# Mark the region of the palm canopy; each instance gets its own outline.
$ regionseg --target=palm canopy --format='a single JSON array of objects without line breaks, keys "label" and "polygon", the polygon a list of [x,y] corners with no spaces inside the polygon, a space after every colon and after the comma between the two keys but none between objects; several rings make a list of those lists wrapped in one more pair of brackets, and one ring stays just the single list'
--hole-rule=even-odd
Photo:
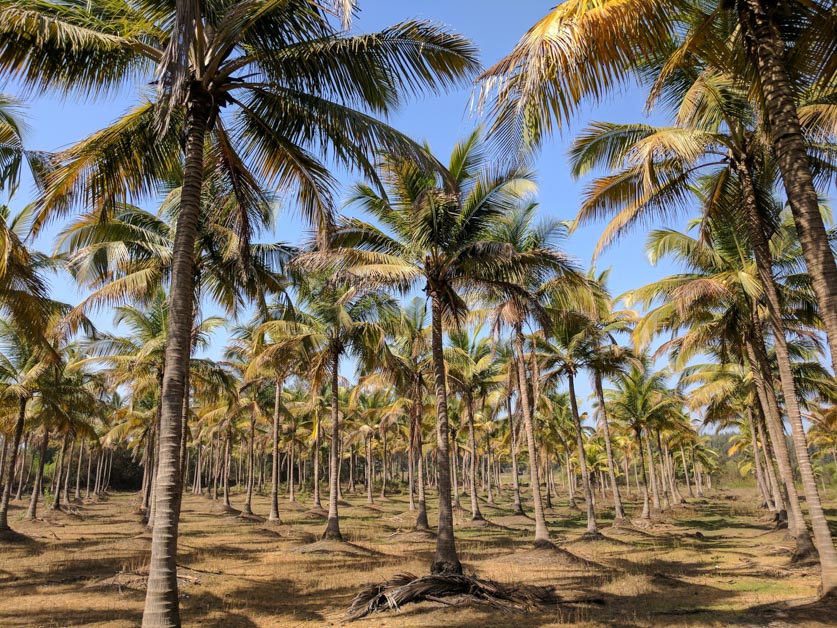
[{"label": "palm canopy", "polygon": [[[242,228],[253,217],[246,215],[264,198],[259,190],[275,186],[293,195],[306,219],[321,223],[330,216],[334,180],[316,151],[340,165],[362,168],[370,178],[375,175],[367,156],[381,148],[418,155],[417,145],[374,117],[390,114],[408,94],[446,89],[477,70],[476,51],[469,41],[428,22],[404,22],[374,34],[356,35],[339,30],[322,4],[308,0],[204,0],[197,5],[198,15],[189,53],[189,101],[204,103],[211,131],[206,145],[207,163],[217,167],[225,186],[239,198]],[[150,78],[169,46],[175,5],[151,0],[71,0],[30,2],[5,0],[0,7],[0,76],[19,79],[26,88],[89,97],[111,94]],[[180,163],[183,111],[173,110],[171,124],[161,133],[154,123],[156,104],[146,100],[104,130],[61,153],[58,166],[48,177],[35,227],[81,200],[97,211],[107,211],[116,203],[155,193]]]},{"label": "palm canopy", "polygon": [[551,250],[518,251],[495,236],[492,230],[506,213],[518,206],[521,198],[534,189],[532,173],[522,168],[499,168],[490,162],[482,132],[478,129],[454,147],[447,166],[436,171],[429,170],[416,161],[388,155],[382,156],[379,169],[387,190],[382,194],[367,184],[356,184],[351,201],[373,217],[378,224],[347,217],[341,220],[331,240],[329,251],[317,251],[302,261],[315,266],[340,262],[356,279],[391,285],[405,292],[419,284],[426,292],[438,296],[444,318],[450,323],[461,324],[469,307],[462,295],[488,290],[520,294],[531,281],[544,281],[555,272],[569,271],[573,266],[566,257]]}]

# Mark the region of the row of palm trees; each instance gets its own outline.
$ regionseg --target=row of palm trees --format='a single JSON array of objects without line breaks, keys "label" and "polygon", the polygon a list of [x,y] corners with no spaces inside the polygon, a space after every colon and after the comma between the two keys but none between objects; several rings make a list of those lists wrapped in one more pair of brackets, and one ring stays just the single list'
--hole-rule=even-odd
[{"label": "row of palm trees", "polygon": [[[837,361],[837,268],[815,189],[833,179],[833,13],[824,1],[568,0],[535,25],[510,55],[479,77],[480,99],[490,119],[488,138],[476,131],[457,145],[445,166],[423,147],[379,121],[413,92],[436,92],[471,79],[479,68],[474,44],[429,22],[405,22],[368,36],[345,30],[354,2],[207,0],[166,4],[136,0],[30,2],[3,0],[0,4],[0,73],[28,89],[87,97],[117,94],[124,86],[154,77],[159,89],[107,128],[54,156],[24,152],[14,123],[0,127],[9,138],[0,156],[4,185],[12,190],[21,162],[31,162],[41,190],[23,220],[31,233],[79,208],[84,214],[61,235],[62,262],[93,294],[75,309],[49,304],[35,257],[3,216],[2,308],[54,370],[72,373],[96,361],[116,373],[119,338],[91,335],[78,361],[59,353],[91,307],[119,306],[125,321],[156,301],[159,307],[146,351],[122,361],[136,366],[138,388],[130,406],[154,415],[143,450],[153,541],[144,624],[178,625],[176,566],[177,529],[193,400],[223,380],[236,380],[240,389],[217,402],[249,409],[252,435],[262,383],[272,384],[274,434],[282,424],[282,388],[289,379],[302,378],[310,391],[331,391],[329,537],[339,538],[340,359],[348,351],[364,370],[392,387],[410,419],[410,449],[421,478],[421,409],[428,393],[436,405],[434,468],[439,496],[437,547],[432,572],[461,572],[453,531],[452,472],[449,423],[454,397],[463,400],[470,452],[468,482],[476,481],[478,400],[494,366],[458,334],[477,319],[508,340],[515,372],[505,374],[518,406],[520,430],[508,433],[526,449],[538,544],[549,540],[540,488],[552,469],[537,463],[543,436],[541,417],[557,412],[556,382],[567,382],[570,422],[591,534],[597,533],[592,478],[574,386],[581,371],[591,371],[601,420],[637,412],[639,455],[658,455],[660,472],[647,460],[652,495],[676,493],[674,451],[686,452],[644,427],[648,413],[677,414],[679,398],[656,389],[642,350],[658,332],[675,334],[664,347],[679,368],[706,354],[720,370],[687,368],[685,386],[739,379],[751,405],[707,391],[702,409],[726,415],[754,407],[752,445],[774,508],[784,507],[801,551],[810,545],[782,429],[787,414],[826,594],[837,589],[837,558],[817,489],[801,417],[816,400],[831,401],[831,376],[818,365],[821,331]],[[673,126],[593,124],[578,137],[570,157],[576,175],[608,170],[592,183],[575,224],[613,215],[600,243],[603,247],[639,222],[699,207],[698,234],[654,233],[653,254],[676,256],[688,272],[630,296],[652,310],[633,331],[635,351],[618,348],[615,335],[628,329],[630,316],[611,312],[606,291],[554,245],[560,225],[535,225],[526,200],[534,187],[526,153],[588,103],[634,77],[649,88],[649,105],[662,103]],[[198,315],[206,297],[232,312],[253,303],[260,315],[222,366],[192,357],[211,321]],[[430,301],[430,330],[412,335],[412,345],[427,343],[428,370],[413,347],[399,359],[385,313],[396,308],[391,295],[420,288]],[[270,226],[277,188],[316,229],[304,250],[254,244],[257,233]],[[351,190],[351,203],[371,219],[340,218],[333,207],[337,184],[326,163],[357,169],[367,181]],[[623,406],[609,401],[603,382],[626,368],[643,391]],[[604,437],[610,485],[620,513],[612,439]],[[129,203],[165,194],[160,214],[148,214]],[[24,407],[12,433],[11,470],[27,416]],[[794,228],[787,228],[775,193],[780,178]],[[276,486],[279,460],[275,437],[271,455]]]}]

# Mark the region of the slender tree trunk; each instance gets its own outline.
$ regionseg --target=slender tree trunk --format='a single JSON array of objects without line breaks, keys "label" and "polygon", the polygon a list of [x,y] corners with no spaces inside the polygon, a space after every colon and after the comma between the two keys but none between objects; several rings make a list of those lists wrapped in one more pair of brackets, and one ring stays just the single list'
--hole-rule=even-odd
[{"label": "slender tree trunk", "polygon": [[414,413],[411,407],[410,417],[408,443],[407,451],[408,457],[407,473],[408,479],[408,509],[410,513],[416,511],[415,496],[415,454],[416,432],[417,427]]},{"label": "slender tree trunk", "polygon": [[195,296],[194,248],[201,207],[201,194],[204,172],[204,148],[211,103],[204,93],[196,93],[201,87],[195,83],[187,100],[185,126],[187,130],[182,190],[173,248],[169,303],[169,313],[162,394],[163,402],[161,419],[158,474],[155,494],[156,508],[149,573],[143,619],[144,628],[180,626],[176,570],[178,527],[182,493],[181,441],[183,401],[190,363],[194,300]]},{"label": "slender tree trunk", "polygon": [[[521,407],[523,411],[523,424],[526,435],[529,457],[530,482],[532,491],[535,520],[535,545],[550,544],[541,498],[540,488],[539,467],[537,460],[537,447],[531,410],[532,406],[529,397],[528,383],[526,378],[525,365],[525,358],[522,329],[518,326],[514,331],[514,338],[518,377],[518,387],[521,397]],[[533,378],[537,379],[537,373],[533,373]]]},{"label": "slender tree trunk", "polygon": [[288,491],[288,501],[291,503],[295,503],[295,490],[294,473],[295,443],[292,437],[290,444],[289,455],[289,468]]},{"label": "slender tree trunk", "polygon": [[439,295],[434,290],[430,290],[431,304],[431,341],[436,403],[437,425],[437,465],[439,492],[439,517],[435,555],[431,567],[431,574],[462,574],[462,568],[456,549],[453,525],[453,513],[451,501],[451,478],[449,446],[447,396],[442,331],[442,308]]},{"label": "slender tree trunk", "polygon": [[470,464],[469,485],[471,504],[472,520],[484,520],[483,516],[479,508],[477,490],[477,447],[474,424],[474,399],[469,391],[466,396],[468,422],[470,446]]},{"label": "slender tree trunk", "polygon": [[[837,592],[837,554],[824,512],[812,468],[806,437],[803,426],[789,352],[787,345],[779,295],[772,272],[772,257],[755,201],[755,195],[747,168],[743,166],[740,170],[749,222],[751,239],[753,245],[760,278],[764,288],[768,307],[768,315],[773,331],[773,337],[785,407],[791,427],[794,447],[801,476],[814,537],[814,543],[820,556],[822,594],[829,595]],[[832,269],[834,264],[832,256]]]},{"label": "slender tree trunk", "polygon": [[221,467],[222,476],[224,499],[224,506],[227,511],[231,511],[232,509],[230,498],[230,487],[231,447],[231,435],[228,433],[225,438],[222,468]]},{"label": "slender tree trunk", "polygon": [[0,531],[5,531],[10,529],[8,525],[8,508],[11,496],[13,485],[13,477],[24,426],[26,410],[28,399],[24,397],[19,400],[19,404],[18,414],[13,433],[11,447],[7,469],[4,474],[3,491],[0,500]]},{"label": "slender tree trunk", "polygon": [[751,445],[753,452],[754,467],[757,485],[762,494],[764,506],[770,510],[774,510],[769,490],[764,475],[761,463],[761,459],[752,408],[747,407],[747,416],[751,439]]},{"label": "slender tree trunk", "polygon": [[85,448],[85,444],[83,440],[80,440],[79,455],[77,466],[76,480],[74,494],[74,499],[77,503],[81,498],[80,489],[80,480],[81,476],[82,462],[84,455]]},{"label": "slender tree trunk", "polygon": [[[768,0],[738,0],[739,18],[757,66],[764,106],[771,131],[776,159],[787,195],[805,261],[820,308],[819,312],[824,324],[829,343],[833,370],[837,374],[837,267],[820,211],[817,192],[813,181],[804,138],[795,104],[793,87],[784,63],[785,45],[776,26],[771,23]],[[823,593],[828,593],[836,584],[837,575],[828,570],[837,569],[837,565],[831,565],[831,556],[826,556],[829,583]],[[820,529],[820,541],[825,542],[824,529]],[[818,514],[816,528],[822,527]],[[826,548],[827,555],[834,552]]]},{"label": "slender tree trunk", "polygon": [[641,519],[650,519],[651,513],[649,500],[648,479],[646,473],[646,465],[643,433],[641,429],[636,429],[636,435],[640,457],[640,464],[642,468],[642,486],[643,508],[641,514]]},{"label": "slender tree trunk", "polygon": [[571,409],[577,444],[579,455],[579,461],[586,504],[587,522],[586,535],[595,536],[599,534],[595,515],[592,486],[586,460],[586,454],[575,392],[574,381],[574,374],[568,371],[568,384]]},{"label": "slender tree trunk", "polygon": [[513,500],[514,498],[513,509],[513,514],[518,515],[524,515],[521,502],[519,476],[519,468],[517,454],[517,439],[518,433],[513,419],[511,400],[511,395],[507,395],[506,400],[510,434],[511,440],[512,476]]},{"label": "slender tree trunk", "polygon": [[318,415],[314,447],[313,466],[313,496],[314,506],[317,508],[322,508],[320,492],[320,445],[321,431],[320,418]]},{"label": "slender tree trunk", "polygon": [[272,460],[271,487],[271,507],[268,521],[279,522],[280,518],[278,506],[279,466],[279,452],[278,443],[279,439],[280,415],[281,398],[283,386],[282,379],[278,374],[275,381],[275,397],[273,413],[273,423],[271,449]]},{"label": "slender tree trunk", "polygon": [[660,511],[661,509],[660,494],[656,474],[655,463],[651,446],[647,428],[643,433],[648,461],[647,461],[649,473],[653,511]]},{"label": "slender tree trunk", "polygon": [[[331,386],[332,398],[331,402],[332,422],[332,433],[330,453],[329,478],[329,504],[327,525],[322,538],[343,541],[339,525],[338,500],[340,464],[339,455],[340,434],[339,427],[339,369],[340,349],[338,344],[332,351],[332,377]],[[335,343],[339,341],[332,339]]]},{"label": "slender tree trunk", "polygon": [[366,440],[366,470],[367,500],[367,504],[374,504],[373,495],[373,472],[372,449],[372,437],[370,433]]},{"label": "slender tree trunk", "polygon": [[59,457],[55,465],[54,475],[55,477],[54,481],[55,485],[53,495],[53,500],[50,506],[50,510],[60,510],[60,502],[63,473],[63,469],[65,465],[67,444],[68,440],[68,433],[65,432],[62,442],[62,446],[60,452]]},{"label": "slender tree trunk", "polygon": [[769,484],[772,501],[775,513],[786,513],[785,501],[774,470],[775,458],[770,442],[765,433],[765,422],[764,410],[758,395],[754,405],[757,413],[756,417],[756,421],[759,439],[762,444],[762,450],[764,466]]},{"label": "slender tree trunk", "polygon": [[753,323],[750,329],[752,337],[746,344],[756,388],[765,411],[765,418],[785,491],[789,534],[796,539],[797,555],[802,556],[809,555],[813,550],[813,545],[803,516],[798,494],[793,475],[792,464],[785,440],[781,414],[772,381],[772,373],[768,361],[760,322],[752,311]]},{"label": "slender tree trunk", "polygon": [[420,385],[417,381],[414,387],[414,403],[411,412],[415,413],[415,423],[416,427],[415,440],[415,448],[417,460],[417,470],[416,475],[418,495],[418,512],[415,527],[418,530],[429,530],[429,524],[427,516],[425,487],[424,466],[423,438],[422,433],[421,394]]},{"label": "slender tree trunk", "polygon": [[608,472],[611,484],[614,502],[615,516],[615,525],[625,519],[625,515],[616,479],[615,466],[612,450],[606,405],[604,398],[601,373],[594,371],[594,381],[601,414],[601,422],[606,449],[607,460],[608,464]]},{"label": "slender tree trunk", "polygon": [[42,491],[45,460],[48,448],[49,434],[49,425],[45,423],[43,429],[43,433],[40,446],[38,467],[33,485],[33,489],[28,510],[25,519],[32,520],[36,518],[38,504]]},{"label": "slender tree trunk", "polygon": [[250,516],[253,514],[252,509],[252,497],[255,480],[254,440],[255,436],[255,415],[251,412],[248,443],[247,470],[247,483],[245,504],[241,513],[242,516]]},{"label": "slender tree trunk", "polygon": [[458,445],[455,439],[455,435],[454,433],[453,446],[452,480],[453,490],[453,508],[458,511],[461,510],[460,499],[460,493],[458,477],[458,461],[459,457],[458,450]]},{"label": "slender tree trunk", "polygon": [[[668,510],[671,504],[671,500],[669,494],[669,488],[665,478],[664,457],[659,428],[655,431],[659,456],[660,473],[657,477],[656,487],[662,493],[663,501],[663,510]],[[654,483],[654,476],[652,476],[652,483]]]},{"label": "slender tree trunk", "polygon": [[31,469],[31,465],[27,466],[27,458],[31,457],[30,451],[31,449],[31,434],[27,433],[23,438],[23,445],[22,447],[23,455],[19,457],[19,463],[18,465],[19,471],[16,478],[17,488],[14,500],[19,501],[21,497],[22,489],[24,483],[24,479],[27,474],[27,469]]},{"label": "slender tree trunk", "polygon": [[491,437],[490,432],[486,431],[486,445],[485,468],[485,473],[487,485],[487,504],[494,504],[494,501],[492,489],[492,456]]},{"label": "slender tree trunk", "polygon": [[680,450],[684,473],[685,480],[688,492],[690,497],[695,497],[693,492],[688,470],[687,460],[686,460],[684,448],[681,445]]}]

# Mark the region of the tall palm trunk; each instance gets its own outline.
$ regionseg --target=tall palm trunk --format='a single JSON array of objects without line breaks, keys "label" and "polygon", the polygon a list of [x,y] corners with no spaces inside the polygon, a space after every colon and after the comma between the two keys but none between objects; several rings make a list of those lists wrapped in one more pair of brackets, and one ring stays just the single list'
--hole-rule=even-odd
[{"label": "tall palm trunk", "polygon": [[367,497],[367,504],[374,504],[373,493],[373,473],[374,467],[372,457],[372,435],[370,434],[366,440],[366,475]]},{"label": "tall palm trunk", "polygon": [[469,478],[469,485],[472,515],[471,519],[475,521],[484,519],[479,508],[477,490],[477,447],[474,424],[474,402],[473,397],[469,391],[466,396],[470,449],[470,456],[469,465],[470,469]]},{"label": "tall palm trunk", "polygon": [[776,475],[774,468],[774,462],[775,458],[771,444],[765,433],[765,422],[764,409],[760,401],[757,396],[755,407],[757,413],[756,417],[756,421],[759,439],[762,445],[763,462],[770,488],[774,510],[777,514],[786,511],[785,501],[782,494]]},{"label": "tall palm trunk", "polygon": [[641,515],[641,519],[649,519],[651,513],[649,500],[648,479],[646,473],[646,466],[643,434],[641,429],[635,429],[640,458],[640,462],[642,469],[642,485],[643,507]]},{"label": "tall palm trunk", "polygon": [[[529,458],[530,483],[533,496],[533,506],[535,518],[535,545],[549,544],[549,534],[546,524],[540,490],[539,466],[537,460],[537,447],[535,437],[532,414],[532,407],[530,403],[528,385],[525,369],[525,359],[522,329],[518,325],[515,329],[514,338],[518,378],[518,389],[520,393],[524,429],[526,434]],[[537,378],[538,374],[533,372],[533,378]]]},{"label": "tall palm trunk", "polygon": [[338,502],[339,470],[339,445],[340,441],[339,422],[339,362],[341,349],[335,338],[335,346],[332,350],[332,380],[331,384],[332,392],[331,410],[332,416],[332,430],[329,471],[329,505],[327,525],[323,535],[324,539],[343,540],[339,525]]},{"label": "tall palm trunk", "polygon": [[518,433],[514,422],[511,403],[511,394],[506,397],[507,412],[509,423],[510,442],[512,465],[512,479],[513,497],[514,501],[513,506],[513,514],[518,515],[524,515],[520,495],[519,470],[517,454],[517,439]]},{"label": "tall palm trunk", "polygon": [[754,249],[759,276],[764,289],[768,308],[768,315],[773,331],[773,337],[786,412],[790,423],[794,447],[801,476],[814,538],[814,543],[820,556],[822,594],[829,595],[837,593],[837,554],[823,509],[810,458],[806,436],[804,431],[785,333],[779,296],[772,272],[772,257],[759,213],[749,173],[746,166],[740,169],[752,245]]},{"label": "tall palm trunk", "polygon": [[80,481],[81,477],[82,461],[84,456],[85,448],[85,442],[80,439],[79,456],[77,464],[76,480],[74,494],[74,500],[78,502],[81,498],[80,489]]},{"label": "tall palm trunk", "polygon": [[33,488],[29,506],[25,519],[32,520],[36,518],[37,512],[37,508],[43,486],[43,478],[45,462],[48,447],[49,437],[49,427],[47,423],[44,423],[43,433],[40,446],[38,466],[35,479],[33,484]]},{"label": "tall palm trunk", "polygon": [[571,411],[579,456],[579,461],[586,504],[587,524],[586,535],[598,535],[598,531],[593,500],[593,494],[588,467],[587,468],[586,455],[584,445],[584,441],[575,393],[574,380],[574,374],[571,372],[567,372]]},{"label": "tall palm trunk", "polygon": [[13,478],[25,420],[26,407],[28,402],[28,398],[24,397],[19,400],[19,410],[12,437],[11,448],[9,455],[8,466],[4,473],[2,498],[0,498],[0,531],[9,530],[8,521],[8,510],[13,484]]},{"label": "tall palm trunk", "polygon": [[[142,624],[144,628],[180,626],[176,567],[178,527],[181,503],[182,483],[180,457],[183,402],[191,352],[191,330],[193,319],[195,275],[194,270],[194,248],[201,203],[201,193],[204,171],[204,146],[211,104],[205,94],[193,94],[189,96],[186,108],[186,123],[187,135],[180,207],[172,253],[169,314],[162,393],[163,403],[161,419],[158,473],[155,494],[156,506],[147,589]],[[196,92],[201,88],[196,86],[189,89]]]},{"label": "tall palm trunk", "polygon": [[431,342],[437,417],[437,463],[439,502],[439,517],[435,555],[431,568],[432,574],[462,574],[462,568],[456,549],[453,525],[453,513],[451,499],[451,464],[449,452],[449,437],[446,380],[443,352],[442,321],[442,308],[439,295],[434,290],[430,290],[431,304]]},{"label": "tall palm trunk", "polygon": [[765,416],[767,425],[785,493],[789,533],[796,539],[797,555],[809,554],[813,546],[803,516],[792,470],[792,466],[784,435],[781,414],[770,379],[772,375],[768,363],[759,321],[754,319],[751,330],[753,337],[746,345],[757,390]]},{"label": "tall palm trunk", "polygon": [[624,511],[619,490],[616,479],[615,467],[612,450],[606,406],[603,393],[602,378],[600,373],[597,370],[594,374],[594,382],[601,415],[601,422],[606,451],[608,467],[608,472],[613,494],[615,514],[615,523],[619,523],[625,519]]},{"label": "tall palm trunk", "polygon": [[282,389],[282,378],[277,375],[275,383],[275,399],[273,413],[273,425],[271,450],[272,454],[271,497],[271,508],[268,521],[279,522],[280,520],[278,505],[279,465],[279,447],[278,449],[280,408]]},{"label": "tall palm trunk", "polygon": [[63,469],[65,465],[67,445],[69,434],[65,432],[62,442],[62,447],[60,451],[59,458],[55,466],[55,484],[52,504],[50,506],[50,510],[60,510],[61,489],[63,480]]},{"label": "tall palm trunk", "polygon": [[415,436],[415,447],[417,462],[416,478],[418,495],[418,512],[415,527],[418,530],[429,530],[429,524],[427,516],[425,486],[424,467],[424,459],[421,418],[421,391],[419,382],[416,382],[414,388],[414,402],[410,413],[414,415],[414,423],[416,427]]},{"label": "tall palm trunk", "polygon": [[747,412],[748,426],[750,431],[751,441],[751,446],[753,450],[753,456],[756,480],[759,490],[761,491],[765,507],[772,511],[774,508],[768,486],[765,480],[764,473],[762,468],[756,430],[753,415],[752,408],[748,408]]},{"label": "tall palm trunk", "polygon": [[653,510],[659,512],[661,509],[659,486],[658,486],[654,459],[649,436],[648,435],[648,428],[643,433],[648,460],[647,461],[650,481],[650,485],[653,508]]},{"label": "tall palm trunk", "polygon": [[771,21],[768,0],[738,0],[739,21],[749,41],[751,52],[757,65],[764,105],[772,135],[777,164],[780,170],[808,271],[816,294],[829,343],[833,369],[837,374],[837,267],[820,211],[818,197],[812,177],[803,134],[799,120],[790,78],[784,64],[784,45],[777,27]]},{"label": "tall palm trunk", "polygon": [[252,509],[252,497],[255,480],[254,440],[255,436],[255,414],[251,412],[249,428],[247,468],[247,490],[245,503],[241,514],[244,516],[250,516],[253,514]]}]

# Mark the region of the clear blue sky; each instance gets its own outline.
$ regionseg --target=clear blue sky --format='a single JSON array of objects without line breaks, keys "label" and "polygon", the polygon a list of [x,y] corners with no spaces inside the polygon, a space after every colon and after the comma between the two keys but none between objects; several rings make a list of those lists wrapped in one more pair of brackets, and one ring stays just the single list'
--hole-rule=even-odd
[{"label": "clear blue sky", "polygon": [[[521,0],[513,4],[498,0],[424,0],[417,2],[402,2],[395,0],[360,0],[360,13],[354,24],[354,30],[368,32],[410,18],[435,20],[473,39],[481,50],[483,65],[488,66],[508,52],[524,32],[553,6],[554,2]],[[643,95],[635,90],[628,90],[606,102],[583,111],[574,125],[561,137],[554,137],[538,159],[540,208],[543,214],[569,220],[575,216],[584,183],[569,177],[565,154],[573,134],[591,120],[633,122],[643,119]],[[28,99],[29,147],[43,150],[57,150],[106,125],[134,103],[142,86],[137,86],[137,91],[121,94],[116,98],[88,103],[62,101],[46,96]],[[389,121],[397,128],[419,140],[427,140],[437,156],[446,157],[457,139],[469,131],[477,122],[468,109],[470,87],[440,97],[430,97],[411,103]],[[644,255],[644,232],[638,230],[603,255],[597,263],[599,269],[612,268],[610,288],[616,294],[649,282],[671,270],[664,267],[652,268]],[[564,247],[587,267],[601,227],[597,225],[575,232]],[[292,242],[301,236],[302,230],[294,215],[286,214],[281,217],[278,239]],[[82,297],[71,282],[63,277],[53,282],[54,297],[74,304]],[[23,186],[12,204],[14,210],[31,200],[32,189],[31,184]],[[52,250],[52,238],[61,225],[54,225],[38,240],[38,247],[44,250]],[[106,327],[110,318],[109,312],[96,317],[98,323]],[[15,85],[0,86],[0,90],[16,94]],[[672,226],[683,227],[685,220]]]}]

